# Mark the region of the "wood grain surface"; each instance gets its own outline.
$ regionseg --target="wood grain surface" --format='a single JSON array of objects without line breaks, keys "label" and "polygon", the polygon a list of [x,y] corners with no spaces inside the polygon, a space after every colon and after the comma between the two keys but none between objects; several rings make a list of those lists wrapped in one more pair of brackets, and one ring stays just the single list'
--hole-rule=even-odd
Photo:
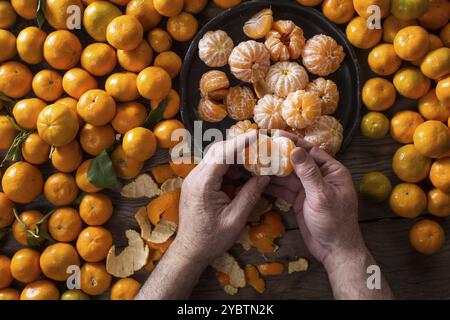
[{"label": "wood grain surface", "polygon": [[[450,252],[448,244],[438,253],[430,257],[418,254],[411,247],[408,240],[409,229],[416,220],[409,220],[396,217],[391,211],[387,203],[376,205],[360,197],[359,202],[359,221],[367,245],[374,255],[392,288],[396,297],[402,299],[450,299],[450,276],[447,271],[450,263]],[[266,283],[267,290],[262,296],[251,288],[245,288],[239,291],[238,295],[232,297],[225,294],[218,284],[213,270],[208,267],[192,295],[193,299],[331,299],[332,295],[326,274],[322,266],[311,257],[302,241],[292,213],[282,214],[288,230],[285,236],[278,242],[280,248],[276,253],[264,256],[257,253],[254,249],[246,253],[240,246],[233,247],[232,252],[243,267],[247,263],[258,263],[266,261],[279,261],[286,262],[297,257],[307,257],[310,262],[310,269],[306,272],[267,278]],[[380,171],[386,174],[394,184],[398,182],[391,169],[391,158],[399,145],[389,137],[379,140],[368,140],[357,131],[349,147],[338,155],[338,159],[351,170],[356,187],[363,175],[371,171]],[[147,200],[132,201],[121,198],[118,187],[116,191],[107,191],[113,200],[115,208],[114,216],[106,226],[113,234],[115,243],[118,247],[126,245],[124,230],[131,228],[138,229],[133,216],[137,208],[146,204]],[[20,246],[10,235],[0,243],[0,254],[12,255]],[[207,8],[199,17],[201,24],[215,16],[222,10],[209,3]],[[403,109],[416,107],[414,101],[399,99],[393,109],[389,110],[388,116]],[[374,76],[369,72],[366,61],[368,51],[358,51],[359,61],[362,67],[363,79]],[[167,151],[159,151],[157,155],[146,164],[146,170],[159,163],[164,163],[168,161]],[[42,196],[37,202],[22,208],[34,208],[46,211],[50,208]],[[440,223],[446,231],[450,230],[450,221],[440,218]],[[143,282],[149,275],[145,270],[135,276]],[[52,172],[51,165],[47,165],[42,169],[46,177]],[[182,55],[187,46],[180,45],[176,50]],[[108,298],[109,292],[97,298],[104,299]]]}]

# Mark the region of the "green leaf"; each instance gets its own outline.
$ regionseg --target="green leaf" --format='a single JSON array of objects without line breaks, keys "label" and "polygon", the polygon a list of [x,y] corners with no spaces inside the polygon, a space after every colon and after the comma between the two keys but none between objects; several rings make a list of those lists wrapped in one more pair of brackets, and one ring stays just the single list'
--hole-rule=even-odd
[{"label": "green leaf", "polygon": [[40,247],[40,244],[38,240],[34,237],[30,235],[30,236],[27,237],[27,245],[30,247],[36,248]]},{"label": "green leaf", "polygon": [[12,113],[12,109],[13,107],[16,103],[16,101],[7,96],[1,92],[0,93],[0,100],[4,105],[8,113],[10,114]]},{"label": "green leaf", "polygon": [[0,229],[0,240],[4,238],[10,231],[11,233],[11,228],[7,227],[7,228]]},{"label": "green leaf", "polygon": [[45,17],[44,10],[45,4],[45,0],[39,0],[37,9],[36,14],[36,23],[41,30],[46,20]]},{"label": "green leaf", "polygon": [[88,181],[95,186],[99,188],[103,188],[114,189],[118,182],[116,174],[110,157],[106,150],[103,150],[92,162],[89,168],[88,173]]},{"label": "green leaf", "polygon": [[162,120],[163,114],[165,110],[167,105],[168,99],[166,96],[159,104],[157,108],[151,111],[145,120],[143,126],[149,129],[151,129],[154,127]]},{"label": "green leaf", "polygon": [[38,232],[39,237],[45,239],[49,241],[53,241],[52,237],[45,231],[43,230],[39,230],[39,234]]},{"label": "green leaf", "polygon": [[[33,131],[27,131],[21,130],[17,135],[13,141],[13,142],[6,154],[0,165],[0,167],[3,167],[5,163],[9,161],[14,162],[20,161],[22,157],[22,145],[23,143],[31,133]],[[14,123],[16,122],[11,122]]]}]

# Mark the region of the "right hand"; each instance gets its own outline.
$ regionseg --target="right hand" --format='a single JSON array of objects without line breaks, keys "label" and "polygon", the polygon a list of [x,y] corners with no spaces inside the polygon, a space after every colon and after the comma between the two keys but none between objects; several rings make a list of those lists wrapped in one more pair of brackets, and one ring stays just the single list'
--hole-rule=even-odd
[{"label": "right hand", "polygon": [[358,211],[358,201],[357,196],[350,173],[343,165],[324,151],[291,134],[279,131],[276,135],[285,136],[294,141],[298,147],[291,153],[291,161],[294,167],[294,173],[287,177],[272,177],[270,186],[265,190],[268,194],[282,198],[292,204],[302,236],[306,245],[315,258],[326,266],[332,256],[348,257],[358,250],[366,248],[359,228],[357,217]]}]

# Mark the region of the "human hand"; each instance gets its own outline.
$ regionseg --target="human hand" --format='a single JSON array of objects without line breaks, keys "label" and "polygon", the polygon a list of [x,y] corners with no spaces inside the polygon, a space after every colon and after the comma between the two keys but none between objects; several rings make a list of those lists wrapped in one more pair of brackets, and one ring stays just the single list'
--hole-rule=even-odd
[{"label": "human hand", "polygon": [[332,260],[338,256],[346,257],[365,247],[360,231],[357,219],[358,200],[351,176],[348,170],[339,162],[322,150],[293,135],[283,132],[279,132],[275,134],[290,137],[298,147],[291,154],[291,159],[295,172],[287,177],[272,177],[271,183],[265,192],[274,196],[282,198],[292,204],[302,236],[306,245],[315,258],[325,265],[332,264]]},{"label": "human hand", "polygon": [[259,200],[263,191],[270,182],[270,177],[252,177],[244,186],[232,201],[221,189],[223,178],[232,166],[225,164],[225,159],[235,159],[237,155],[241,155],[244,148],[257,139],[256,130],[246,134],[240,135],[231,140],[217,143],[212,146],[202,161],[189,175],[183,183],[180,202],[180,221],[178,233],[173,245],[184,255],[201,262],[209,263],[232,247],[235,243],[245,226],[248,217]]}]

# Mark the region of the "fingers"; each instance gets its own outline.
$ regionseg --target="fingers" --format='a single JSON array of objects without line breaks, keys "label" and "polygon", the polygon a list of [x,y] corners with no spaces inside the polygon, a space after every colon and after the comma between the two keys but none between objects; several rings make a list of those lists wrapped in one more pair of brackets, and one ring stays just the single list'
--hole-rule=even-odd
[{"label": "fingers", "polygon": [[244,134],[240,135],[230,140],[218,142],[211,146],[204,158],[198,166],[199,172],[202,176],[206,185],[210,185],[217,191],[220,189],[223,177],[229,169],[230,164],[237,164],[236,157],[240,156],[248,145],[256,141],[257,135],[256,129]]},{"label": "fingers", "polygon": [[271,179],[271,184],[281,186],[291,191],[296,192],[300,191],[302,189],[302,185],[299,179],[295,173],[293,173],[286,177],[272,176]]},{"label": "fingers", "polygon": [[244,185],[240,191],[232,201],[229,206],[230,214],[230,219],[232,219],[232,224],[237,223],[238,226],[243,226],[246,222],[250,214],[260,199],[263,192],[270,182],[270,178],[267,176],[259,176],[252,178]]},{"label": "fingers", "polygon": [[297,195],[297,193],[285,188],[285,187],[277,185],[270,184],[265,190],[264,193],[271,196],[284,199],[286,201],[291,204],[295,202]]},{"label": "fingers", "polygon": [[291,154],[291,160],[296,174],[300,179],[304,188],[306,196],[308,197],[312,196],[313,197],[325,190],[325,182],[323,178],[322,174],[319,168],[312,157],[305,150],[300,148],[296,148]]},{"label": "fingers", "polygon": [[301,138],[297,135],[281,130],[275,130],[273,134],[271,135],[274,137],[286,137],[293,141],[297,146],[305,149],[309,151],[309,150],[313,148],[313,145],[310,143]]}]

